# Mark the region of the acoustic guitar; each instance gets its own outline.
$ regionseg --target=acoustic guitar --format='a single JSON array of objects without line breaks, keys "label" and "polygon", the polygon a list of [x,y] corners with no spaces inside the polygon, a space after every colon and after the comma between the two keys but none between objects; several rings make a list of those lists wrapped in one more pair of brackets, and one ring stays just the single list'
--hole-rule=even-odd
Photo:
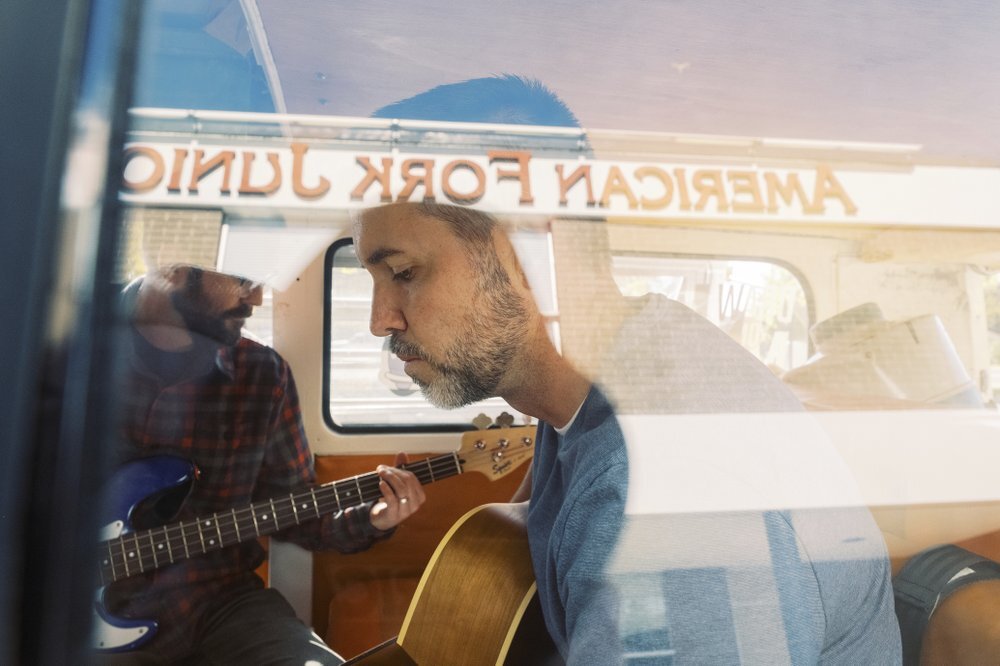
[{"label": "acoustic guitar", "polygon": [[[153,571],[186,559],[271,534],[333,512],[379,499],[379,474],[372,472],[313,487],[300,492],[256,502],[244,507],[147,529],[134,529],[132,522],[139,506],[154,498],[188,491],[197,478],[197,467],[189,461],[173,456],[160,455],[134,460],[122,466],[111,479],[106,494],[111,500],[99,545],[99,572],[101,584],[94,607],[93,647],[100,652],[122,652],[132,650],[149,641],[156,634],[156,619],[132,619],[115,617],[106,608],[104,602],[107,586],[124,579]],[[425,485],[466,472],[480,472],[493,481],[507,475],[533,456],[534,426],[471,431],[464,434],[458,451],[402,465]]]},{"label": "acoustic guitar", "polygon": [[540,608],[525,527],[527,503],[515,504],[489,504],[473,509],[455,523],[442,540],[428,563],[407,612],[398,636],[348,661],[349,666],[467,666],[471,665],[556,666],[563,662],[545,628]]}]

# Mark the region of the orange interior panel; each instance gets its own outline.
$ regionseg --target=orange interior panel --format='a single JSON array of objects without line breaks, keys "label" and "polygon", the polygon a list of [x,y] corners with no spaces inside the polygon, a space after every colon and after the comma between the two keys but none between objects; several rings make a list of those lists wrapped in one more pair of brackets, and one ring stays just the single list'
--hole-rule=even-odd
[{"label": "orange interior panel", "polygon": [[[335,651],[348,658],[397,635],[424,568],[441,539],[454,522],[472,508],[485,503],[510,501],[529,466],[525,464],[497,481],[490,481],[483,474],[467,473],[425,486],[427,501],[420,511],[399,527],[391,539],[377,544],[365,552],[347,555],[334,552],[314,554],[313,626]],[[392,462],[387,456],[316,456],[317,481],[327,482],[374,470],[377,465]],[[426,456],[410,455],[412,461]]]}]

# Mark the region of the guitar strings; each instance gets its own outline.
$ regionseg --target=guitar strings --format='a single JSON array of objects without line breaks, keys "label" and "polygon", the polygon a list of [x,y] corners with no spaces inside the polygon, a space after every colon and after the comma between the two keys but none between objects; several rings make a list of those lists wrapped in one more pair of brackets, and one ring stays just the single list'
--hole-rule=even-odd
[{"label": "guitar strings", "polygon": [[[245,541],[250,535],[263,536],[340,509],[358,505],[381,496],[377,471],[328,483],[282,498],[256,502],[245,508],[177,524],[130,533],[101,543],[102,557],[99,572],[104,583],[154,570],[166,564],[190,557],[191,553],[200,554]],[[403,469],[411,471],[423,485],[461,473],[458,453],[452,453],[402,465]],[[268,521],[263,531],[256,516]],[[301,502],[306,515],[301,517],[298,506]]]}]

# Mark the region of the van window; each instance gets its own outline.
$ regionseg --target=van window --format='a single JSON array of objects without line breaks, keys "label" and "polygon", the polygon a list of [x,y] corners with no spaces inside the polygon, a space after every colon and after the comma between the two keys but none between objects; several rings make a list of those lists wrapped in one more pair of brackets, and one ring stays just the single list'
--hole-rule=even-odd
[{"label": "van window", "polygon": [[805,288],[791,270],[775,263],[737,259],[660,256],[630,254],[613,256],[612,271],[616,283],[624,296],[636,297],[655,292],[688,306],[718,326],[776,372],[784,372],[806,361],[809,354],[808,331],[810,324]]},{"label": "van window", "polygon": [[493,423],[502,413],[517,414],[519,423],[526,419],[501,399],[494,398],[453,410],[441,409],[429,403],[421,394],[419,388],[403,370],[403,362],[389,350],[389,339],[376,337],[368,331],[372,289],[371,277],[358,260],[352,242],[345,240],[333,245],[327,253],[326,264],[327,288],[324,343],[326,347],[325,420],[334,430],[431,429],[470,429],[475,419],[484,413]]}]

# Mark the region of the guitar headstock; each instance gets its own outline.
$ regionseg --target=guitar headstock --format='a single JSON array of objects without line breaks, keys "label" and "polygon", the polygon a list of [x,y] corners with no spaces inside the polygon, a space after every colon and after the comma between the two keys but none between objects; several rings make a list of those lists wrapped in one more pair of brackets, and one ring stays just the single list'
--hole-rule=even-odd
[{"label": "guitar headstock", "polygon": [[458,453],[464,472],[475,471],[484,474],[491,480],[496,480],[513,471],[532,458],[535,442],[536,426],[506,427],[471,431],[464,434],[462,438],[462,445]]}]

